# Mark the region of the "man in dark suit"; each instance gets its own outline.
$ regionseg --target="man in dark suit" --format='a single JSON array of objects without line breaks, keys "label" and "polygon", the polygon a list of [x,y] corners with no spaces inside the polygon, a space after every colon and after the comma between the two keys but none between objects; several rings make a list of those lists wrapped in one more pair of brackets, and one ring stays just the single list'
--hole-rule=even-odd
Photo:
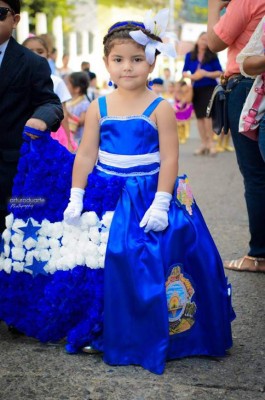
[{"label": "man in dark suit", "polygon": [[[4,1],[0,1],[0,234],[5,228],[5,218],[8,213],[7,209],[8,201],[11,196],[12,192],[13,179],[16,174],[22,140],[22,133],[25,125],[41,131],[50,130],[55,131],[59,128],[60,122],[63,118],[63,113],[60,101],[53,91],[53,85],[50,75],[51,72],[47,60],[22,46],[12,37],[12,32],[16,27],[20,19],[20,0],[8,0]],[[33,134],[29,136],[36,138]]]}]

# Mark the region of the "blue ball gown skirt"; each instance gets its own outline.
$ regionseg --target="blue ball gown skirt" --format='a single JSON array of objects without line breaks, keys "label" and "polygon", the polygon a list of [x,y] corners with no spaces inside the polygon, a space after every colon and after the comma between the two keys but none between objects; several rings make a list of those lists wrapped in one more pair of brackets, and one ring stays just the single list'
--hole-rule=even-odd
[{"label": "blue ball gown skirt", "polygon": [[232,343],[231,334],[231,321],[234,317],[231,305],[231,288],[226,279],[221,259],[193,196],[186,176],[178,177],[169,212],[169,226],[165,231],[144,233],[139,224],[145,212],[152,202],[156,191],[158,174],[150,175],[123,177],[95,169],[89,176],[84,201],[84,210],[79,227],[68,226],[63,221],[63,213],[68,203],[71,184],[71,174],[74,156],[48,136],[37,140],[24,143],[10,203],[10,214],[7,218],[7,227],[2,236],[0,252],[0,319],[24,333],[45,342],[67,338],[67,352],[74,353],[89,344],[102,351],[104,361],[112,365],[137,364],[157,374],[163,373],[166,360],[194,355],[223,356]]}]

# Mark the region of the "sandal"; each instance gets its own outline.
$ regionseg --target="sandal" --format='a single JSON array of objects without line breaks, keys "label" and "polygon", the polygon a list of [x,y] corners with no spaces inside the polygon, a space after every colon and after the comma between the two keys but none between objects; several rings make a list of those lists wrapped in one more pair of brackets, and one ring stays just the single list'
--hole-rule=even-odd
[{"label": "sandal", "polygon": [[96,349],[91,346],[86,346],[82,348],[82,351],[88,354],[98,354],[102,353],[100,351]]},{"label": "sandal", "polygon": [[202,147],[198,148],[198,149],[194,151],[193,155],[207,155],[209,153],[209,149],[205,147]]},{"label": "sandal", "polygon": [[224,262],[224,268],[236,271],[255,272],[265,272],[265,258],[260,258],[248,256],[244,256],[244,257],[235,260],[227,261]]},{"label": "sandal", "polygon": [[211,156],[216,156],[218,152],[216,149],[217,148],[212,148],[214,147],[211,148],[208,150],[208,154]]}]

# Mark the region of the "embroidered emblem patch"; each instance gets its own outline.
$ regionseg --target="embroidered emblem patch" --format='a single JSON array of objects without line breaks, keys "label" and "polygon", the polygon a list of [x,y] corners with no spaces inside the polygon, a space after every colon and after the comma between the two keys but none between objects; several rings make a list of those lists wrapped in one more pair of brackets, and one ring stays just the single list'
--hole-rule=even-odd
[{"label": "embroidered emblem patch", "polygon": [[177,203],[181,206],[184,206],[187,211],[191,216],[193,212],[192,207],[194,203],[194,199],[189,181],[187,177],[183,176],[178,178],[176,190],[175,195],[175,199]]},{"label": "embroidered emblem patch", "polygon": [[181,271],[181,264],[173,266],[170,274],[166,282],[166,292],[168,309],[169,323],[169,331],[170,335],[172,335],[186,331],[190,329],[193,325],[195,321],[194,316],[196,312],[196,304],[190,300],[195,292],[189,279],[186,278]]}]

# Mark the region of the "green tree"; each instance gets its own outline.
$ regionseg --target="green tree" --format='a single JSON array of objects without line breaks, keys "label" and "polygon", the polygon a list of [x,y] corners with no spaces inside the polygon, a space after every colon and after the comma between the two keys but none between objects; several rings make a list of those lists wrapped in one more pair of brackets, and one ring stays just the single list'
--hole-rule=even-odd
[{"label": "green tree", "polygon": [[[35,26],[35,13],[40,12],[46,14],[48,23],[48,29],[51,30],[51,25],[53,18],[60,15],[63,18],[64,22],[71,19],[74,14],[75,4],[76,2],[73,0],[23,0],[22,9],[24,11],[28,11],[29,15],[30,22],[31,28]],[[67,24],[64,25],[65,30],[67,30]]]},{"label": "green tree", "polygon": [[[144,0],[138,1],[134,3],[133,1],[129,0],[98,0],[99,3],[108,7],[110,7],[114,5],[118,7],[126,8],[128,6],[134,6],[137,8],[142,8],[147,10],[151,9],[155,12],[159,11],[160,9],[169,7],[169,0],[168,1],[162,0]],[[174,9],[175,17],[177,17],[180,10],[181,10],[184,0],[174,0]]]}]

